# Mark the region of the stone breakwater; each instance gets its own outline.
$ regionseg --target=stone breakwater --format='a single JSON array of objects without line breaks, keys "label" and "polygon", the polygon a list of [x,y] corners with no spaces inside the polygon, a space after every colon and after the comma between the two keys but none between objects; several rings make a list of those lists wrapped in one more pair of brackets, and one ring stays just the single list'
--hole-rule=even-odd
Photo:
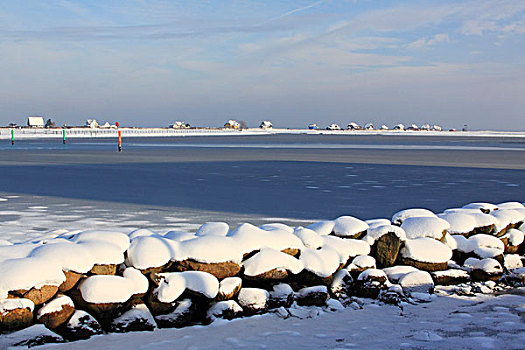
[{"label": "stone breakwater", "polygon": [[432,301],[435,285],[450,285],[454,293],[467,295],[511,288],[525,284],[524,252],[525,206],[518,202],[496,203],[472,203],[437,214],[422,208],[405,209],[387,219],[363,220],[350,216],[317,222],[305,227],[291,227],[281,223],[270,223],[258,227],[245,223],[233,229],[223,222],[206,222],[195,232],[170,231],[161,233],[140,229],[131,232],[109,231],[67,232],[48,239],[15,244],[5,241],[0,242],[0,342],[27,345],[83,339],[105,332],[143,331],[210,323],[219,318],[228,319],[272,312],[283,318],[294,317],[305,318],[320,310],[334,311],[361,307],[363,298],[372,298],[384,303],[402,306],[407,303]]}]

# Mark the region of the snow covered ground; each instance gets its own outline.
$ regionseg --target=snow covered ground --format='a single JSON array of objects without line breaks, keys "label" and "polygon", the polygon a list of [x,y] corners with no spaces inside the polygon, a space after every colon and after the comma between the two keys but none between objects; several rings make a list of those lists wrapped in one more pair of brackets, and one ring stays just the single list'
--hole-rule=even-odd
[{"label": "snow covered ground", "polygon": [[316,307],[304,307],[306,318],[291,317],[284,320],[274,313],[229,321],[217,321],[209,326],[196,326],[179,329],[165,329],[141,333],[111,334],[96,336],[88,340],[71,343],[45,345],[42,349],[67,349],[78,350],[98,348],[120,350],[134,349],[149,350],[174,349],[369,349],[522,349],[525,341],[525,288],[514,290],[515,294],[491,295],[480,294],[475,297],[450,296],[441,291],[433,302],[413,305],[405,304],[403,308],[387,305],[380,305],[373,301],[364,299],[365,303],[361,309],[348,308],[343,310],[331,311]]}]

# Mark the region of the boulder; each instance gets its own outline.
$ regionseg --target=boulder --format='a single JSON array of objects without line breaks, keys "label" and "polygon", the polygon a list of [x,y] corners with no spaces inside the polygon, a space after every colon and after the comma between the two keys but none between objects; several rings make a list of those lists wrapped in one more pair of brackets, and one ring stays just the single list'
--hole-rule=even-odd
[{"label": "boulder", "polygon": [[52,285],[44,285],[38,288],[34,287],[29,290],[20,290],[10,291],[9,295],[20,298],[25,298],[31,300],[35,305],[39,305],[44,303],[54,297],[58,291],[58,286]]},{"label": "boulder", "polygon": [[116,275],[117,271],[117,265],[115,264],[95,264],[91,269],[88,274],[95,275]]},{"label": "boulder", "polygon": [[325,306],[326,302],[329,298],[328,290],[326,286],[318,286],[308,287],[301,289],[296,293],[295,298],[296,301],[299,306]]},{"label": "boulder", "polygon": [[286,308],[291,306],[294,300],[294,292],[290,285],[282,283],[274,285],[272,290],[269,293],[270,297],[269,295],[268,309],[275,309],[281,307],[286,307]]},{"label": "boulder", "polygon": [[503,269],[501,265],[497,260],[490,258],[480,260],[475,258],[469,258],[464,262],[464,267],[469,270],[473,281],[496,281],[502,278],[503,274]]},{"label": "boulder", "polygon": [[401,247],[402,242],[399,236],[396,233],[390,232],[383,235],[377,239],[374,243],[371,248],[371,255],[375,257],[378,267],[388,267],[393,266],[398,256],[399,251]]},{"label": "boulder", "polygon": [[70,297],[62,294],[57,294],[53,299],[46,303],[40,308],[36,314],[36,318],[39,323],[43,323],[48,328],[53,329],[58,327],[66,322],[70,317],[74,313],[75,309],[73,302]]},{"label": "boulder", "polygon": [[333,276],[332,282],[329,287],[329,292],[331,296],[337,299],[346,299],[350,294],[350,289],[353,282],[353,278],[348,270],[343,269],[336,272]]},{"label": "boulder", "polygon": [[242,286],[242,279],[238,277],[229,277],[224,279],[219,282],[219,290],[216,299],[217,301],[221,301],[233,299],[237,295],[240,290]]},{"label": "boulder", "polygon": [[59,343],[63,342],[63,338],[57,334],[48,329],[43,324],[37,324],[15,332],[3,335],[0,338],[0,349],[9,349],[17,347],[25,347],[29,348],[35,346],[42,345],[48,343]]},{"label": "boulder", "polygon": [[438,271],[447,269],[448,263],[452,256],[452,251],[448,246],[437,240],[430,238],[419,238],[415,239],[409,239],[405,242],[404,246],[400,251],[398,258],[398,264],[412,266],[420,270],[429,271]]},{"label": "boulder", "polygon": [[367,223],[361,220],[351,216],[342,216],[334,220],[333,234],[339,237],[347,238],[352,239],[359,239],[365,236],[369,227]]},{"label": "boulder", "polygon": [[415,271],[409,273],[405,275],[399,280],[399,284],[403,289],[404,293],[434,293],[434,284],[433,280],[431,276],[428,272],[424,271]]},{"label": "boulder", "polygon": [[241,269],[240,265],[234,262],[205,263],[199,262],[192,259],[186,259],[186,260],[174,262],[171,268],[175,271],[181,272],[188,271],[200,271],[207,272],[213,275],[218,279],[222,279],[235,276],[239,273]]},{"label": "boulder", "polygon": [[76,310],[68,321],[58,328],[57,327],[57,332],[61,334],[66,340],[71,341],[87,339],[94,335],[101,334],[102,330],[101,326],[95,318],[86,312],[81,310]]},{"label": "boulder", "polygon": [[16,298],[9,299],[0,300],[0,331],[11,331],[28,327],[32,325],[33,321],[33,314],[34,304],[30,299]]},{"label": "boulder", "polygon": [[386,290],[388,281],[386,274],[382,270],[374,269],[368,269],[360,274],[357,279],[352,286],[351,293],[354,295],[361,297],[373,298],[377,298],[381,291]]},{"label": "boulder", "polygon": [[233,300],[227,300],[225,301],[219,301],[213,304],[209,309],[207,313],[207,319],[211,322],[218,318],[230,320],[236,318],[243,316],[243,310],[241,306],[237,302]]},{"label": "boulder", "polygon": [[187,298],[177,302],[175,309],[168,313],[154,316],[156,322],[159,328],[179,328],[191,325],[193,321],[197,318],[198,313],[197,306],[191,299]]},{"label": "boulder", "polygon": [[71,271],[63,271],[65,276],[66,276],[66,280],[58,287],[58,291],[60,292],[64,292],[68,291],[74,287],[78,282],[82,276],[82,274]]},{"label": "boulder", "polygon": [[448,269],[441,271],[435,271],[431,272],[432,279],[436,285],[455,285],[466,282],[470,281],[470,275],[466,271],[459,269]]},{"label": "boulder", "polygon": [[352,261],[346,268],[347,271],[349,271],[352,277],[355,278],[362,272],[368,269],[372,268],[376,268],[376,263],[375,259],[371,256],[365,255],[360,255],[355,257]]},{"label": "boulder", "polygon": [[269,298],[270,296],[266,290],[257,288],[241,288],[237,298],[239,304],[243,309],[246,315],[250,315],[259,314],[265,313],[268,309]]},{"label": "boulder", "polygon": [[158,327],[157,326],[153,316],[145,304],[136,304],[132,308],[113,320],[111,326],[112,331],[117,332],[128,332],[147,331],[151,331]]}]

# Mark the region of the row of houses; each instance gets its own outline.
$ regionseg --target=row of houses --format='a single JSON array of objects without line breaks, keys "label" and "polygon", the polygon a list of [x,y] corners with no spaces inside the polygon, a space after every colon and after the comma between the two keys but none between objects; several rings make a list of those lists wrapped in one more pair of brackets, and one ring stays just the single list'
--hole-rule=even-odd
[{"label": "row of houses", "polygon": [[[363,126],[361,126],[354,122],[350,122],[347,126],[346,130],[409,130],[418,131],[416,130],[433,131],[442,131],[442,127],[436,125],[424,124],[420,126],[413,124],[407,127],[403,124],[397,124],[391,129],[387,125],[383,124],[376,129],[372,123],[368,123]],[[337,123],[333,123],[326,127],[327,130],[343,130]],[[319,127],[316,123],[312,123],[308,125],[308,129],[313,130],[319,129]]]}]

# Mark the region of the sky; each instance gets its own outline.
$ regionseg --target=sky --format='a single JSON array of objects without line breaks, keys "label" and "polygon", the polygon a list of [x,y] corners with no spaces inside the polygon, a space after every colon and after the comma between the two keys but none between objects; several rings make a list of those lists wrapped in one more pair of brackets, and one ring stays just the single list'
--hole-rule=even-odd
[{"label": "sky", "polygon": [[422,0],[230,1],[108,0],[104,1],[34,0],[0,0],[0,126],[13,122],[25,124],[29,115],[40,115],[55,120],[58,125],[81,125],[89,118],[113,123],[118,120],[122,126],[167,126],[181,119],[195,126],[221,126],[229,119],[243,120],[253,128],[267,118],[277,127],[304,127],[314,121],[323,127],[333,122],[345,126],[350,122],[394,125],[398,123],[437,124],[447,128],[460,128],[466,123],[470,129],[525,130],[525,0],[474,0],[470,1]]}]

